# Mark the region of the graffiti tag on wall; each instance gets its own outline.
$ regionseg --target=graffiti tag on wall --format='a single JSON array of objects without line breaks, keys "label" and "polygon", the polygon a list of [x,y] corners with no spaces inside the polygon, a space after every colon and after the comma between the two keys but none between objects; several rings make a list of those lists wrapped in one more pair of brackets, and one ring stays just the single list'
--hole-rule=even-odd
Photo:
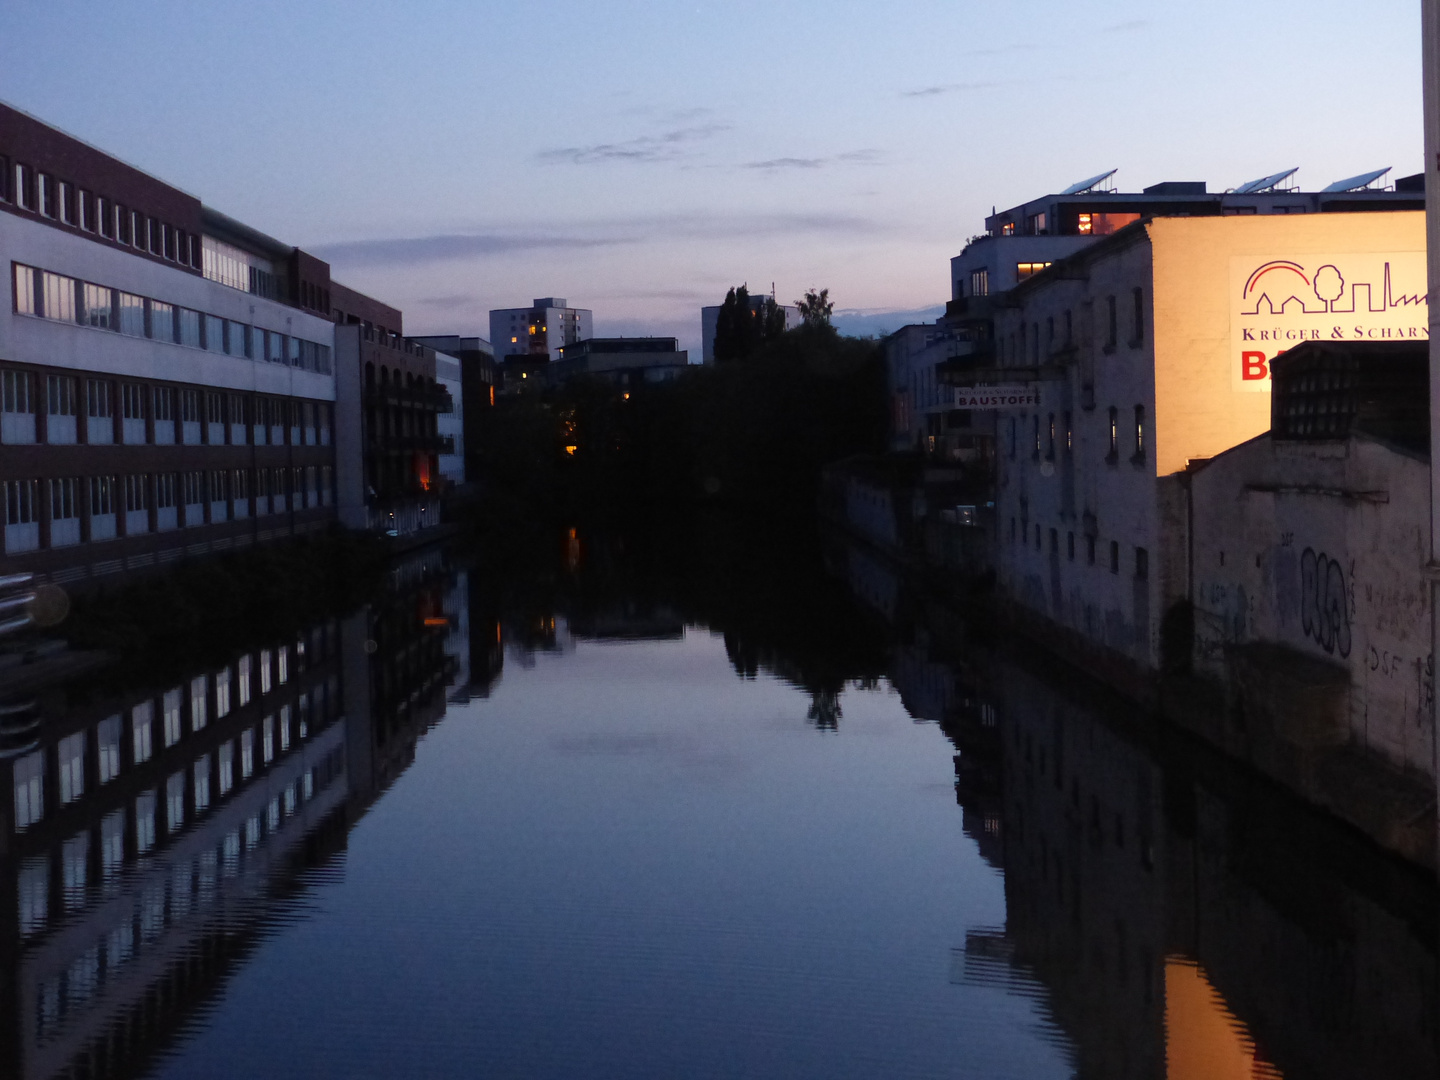
[{"label": "graffiti tag on wall", "polygon": [[1328,653],[1348,657],[1351,650],[1351,629],[1348,608],[1348,595],[1344,570],[1340,563],[1307,547],[1300,558],[1302,624],[1305,634],[1317,642]]}]

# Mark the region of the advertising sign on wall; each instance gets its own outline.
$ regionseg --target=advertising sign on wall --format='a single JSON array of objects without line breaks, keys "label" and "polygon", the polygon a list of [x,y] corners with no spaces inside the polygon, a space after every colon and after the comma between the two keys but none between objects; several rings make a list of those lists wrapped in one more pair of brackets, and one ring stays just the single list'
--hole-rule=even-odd
[{"label": "advertising sign on wall", "polygon": [[955,387],[955,403],[953,407],[959,410],[975,410],[1025,408],[1036,408],[1041,406],[1041,392],[1038,387],[1016,386]]},{"label": "advertising sign on wall", "polygon": [[1270,391],[1270,362],[1280,353],[1305,341],[1380,341],[1428,339],[1427,267],[1424,250],[1383,253],[1304,254],[1293,257],[1234,256],[1230,264],[1230,304],[1232,389],[1264,393]]}]

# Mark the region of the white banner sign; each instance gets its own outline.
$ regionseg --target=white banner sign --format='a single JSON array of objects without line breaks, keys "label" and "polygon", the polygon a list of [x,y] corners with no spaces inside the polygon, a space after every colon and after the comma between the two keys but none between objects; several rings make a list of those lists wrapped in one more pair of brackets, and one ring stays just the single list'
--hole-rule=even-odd
[{"label": "white banner sign", "polygon": [[1304,254],[1289,258],[1234,256],[1230,263],[1230,307],[1232,388],[1238,391],[1268,392],[1270,388],[1270,362],[1280,353],[1305,341],[1369,341],[1428,340],[1427,264],[1424,250],[1384,253]]},{"label": "white banner sign", "polygon": [[984,386],[980,387],[955,387],[955,408],[962,410],[1007,409],[1018,408],[1036,408],[1041,406],[1041,390],[1037,387],[1013,386]]}]

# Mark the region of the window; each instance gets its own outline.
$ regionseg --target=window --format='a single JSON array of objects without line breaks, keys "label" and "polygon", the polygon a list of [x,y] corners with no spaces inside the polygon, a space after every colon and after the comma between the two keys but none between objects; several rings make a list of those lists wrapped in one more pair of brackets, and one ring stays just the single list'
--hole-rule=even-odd
[{"label": "window", "polygon": [[55,184],[57,189],[58,217],[64,224],[75,225],[75,216],[73,204],[73,187],[69,182],[60,181]]},{"label": "window", "polygon": [[98,230],[100,235],[108,239],[116,239],[116,214],[111,200],[103,197],[96,197],[96,209],[98,220]]},{"label": "window", "polygon": [[231,710],[231,695],[232,673],[230,668],[226,667],[217,673],[215,677],[215,691],[216,707],[215,712],[217,719],[225,717]]},{"label": "window", "polygon": [[84,308],[80,322],[92,327],[102,329],[115,329],[113,294],[110,289],[86,282],[83,286],[83,298]]},{"label": "window", "polygon": [[216,316],[207,314],[203,316],[204,324],[204,346],[207,351],[221,353],[225,352],[225,320]]},{"label": "window", "polygon": [[288,681],[289,673],[289,651],[288,646],[281,646],[277,651],[277,683],[283,685]]},{"label": "window", "polygon": [[89,480],[89,496],[90,512],[92,517],[108,515],[115,513],[115,485],[114,478],[109,476],[91,476]]},{"label": "window", "polygon": [[1116,347],[1118,338],[1118,327],[1117,304],[1115,296],[1111,295],[1106,298],[1107,312],[1107,328],[1105,349],[1112,350]]},{"label": "window", "polygon": [[56,183],[54,178],[47,174],[42,173],[38,175],[39,185],[39,204],[41,214],[46,217],[55,218],[57,213],[56,201]]},{"label": "window", "polygon": [[167,749],[179,742],[182,732],[182,723],[181,712],[183,691],[181,687],[175,687],[164,694],[163,705],[164,744]]},{"label": "window", "polygon": [[223,424],[225,420],[225,400],[224,395],[217,393],[206,393],[206,417],[208,422],[212,424]]},{"label": "window", "polygon": [[279,750],[283,753],[289,751],[291,739],[291,706],[287,704],[280,708],[278,720],[279,742]]},{"label": "window", "polygon": [[[121,808],[108,813],[102,820],[101,841],[102,874],[108,879],[117,874],[123,865],[124,853],[125,810]],[[118,958],[112,947],[109,957],[111,965],[118,966]]]},{"label": "window", "polygon": [[170,387],[154,387],[153,398],[154,418],[157,423],[174,423],[175,391]]},{"label": "window", "polygon": [[192,471],[181,474],[182,484],[182,500],[187,505],[195,505],[203,502],[204,474],[197,471]]},{"label": "window", "polygon": [[239,659],[237,666],[237,687],[238,705],[243,707],[249,703],[252,697],[252,657],[247,654]]},{"label": "window", "polygon": [[117,292],[117,328],[121,334],[136,337],[146,337],[145,300],[141,297],[124,292]]},{"label": "window", "polygon": [[41,315],[39,300],[42,294],[37,288],[36,281],[37,271],[33,268],[19,264],[13,264],[15,303],[15,309],[18,314]]},{"label": "window", "polygon": [[58,321],[77,322],[76,301],[76,289],[77,283],[75,279],[42,270],[43,317]]},{"label": "window", "polygon": [[149,499],[148,495],[149,483],[149,474],[132,474],[124,477],[123,482],[125,505],[126,513],[134,513],[149,510]]},{"label": "window", "polygon": [[1087,565],[1094,566],[1096,562],[1096,538],[1093,536],[1086,536],[1086,557]]},{"label": "window", "polygon": [[137,854],[147,854],[154,846],[156,841],[156,796],[153,790],[135,797],[135,833]]},{"label": "window", "polygon": [[1135,287],[1132,294],[1133,300],[1133,331],[1131,345],[1138,346],[1143,343],[1145,322],[1144,313],[1144,296],[1142,288]]},{"label": "window", "polygon": [[98,773],[99,783],[105,784],[119,775],[121,762],[120,750],[122,721],[120,715],[116,714],[101,722],[97,727]]},{"label": "window", "polygon": [[1046,458],[1051,461],[1055,460],[1056,454],[1056,419],[1054,413],[1050,413],[1048,417],[1048,444],[1046,454]]},{"label": "window", "polygon": [[148,246],[148,232],[147,221],[144,215],[136,210],[131,210],[130,215],[130,226],[127,241],[131,242],[134,247],[142,251],[146,250]]},{"label": "window", "polygon": [[1114,407],[1109,408],[1109,449],[1107,457],[1112,461],[1118,456],[1118,410]]},{"label": "window", "polygon": [[220,745],[218,752],[218,781],[219,793],[222,798],[234,787],[234,744],[231,740]]},{"label": "window", "polygon": [[254,772],[254,728],[248,728],[240,734],[240,766],[242,779],[248,779]]},{"label": "window", "polygon": [[185,423],[197,423],[201,421],[200,400],[200,391],[189,389],[180,390],[181,421]]},{"label": "window", "polygon": [[264,717],[262,724],[262,762],[267,765],[274,759],[274,715]]},{"label": "window", "polygon": [[1140,219],[1139,213],[1109,213],[1093,212],[1078,214],[1077,234],[1091,236],[1103,236],[1108,235]]},{"label": "window", "polygon": [[260,694],[269,693],[272,687],[271,676],[271,650],[262,650],[259,655]]},{"label": "window", "polygon": [[161,222],[154,218],[146,218],[147,249],[151,254],[163,257],[164,251],[164,236]]},{"label": "window", "polygon": [[1119,554],[1119,545],[1117,541],[1110,541],[1110,569],[1112,574],[1118,574],[1120,561]]},{"label": "window", "polygon": [[172,305],[158,301],[150,300],[149,305],[150,312],[149,327],[149,334],[154,340],[172,342],[177,341],[175,323],[175,310]]},{"label": "window", "polygon": [[80,226],[84,231],[97,232],[97,206],[95,197],[92,192],[82,189],[78,193]]},{"label": "window", "polygon": [[44,813],[44,751],[40,750],[16,760],[13,770],[15,805],[15,827],[18,832],[41,820]]},{"label": "window", "polygon": [[197,816],[208,810],[211,801],[210,782],[210,769],[211,759],[208,753],[201,756],[193,765],[193,782],[194,806]]},{"label": "window", "polygon": [[190,682],[190,702],[191,724],[192,731],[197,732],[203,729],[206,725],[208,720],[207,711],[207,679],[204,675],[193,678]]},{"label": "window", "polygon": [[1017,279],[1022,281],[1038,273],[1052,265],[1048,260],[1043,262],[1019,262],[1016,266],[1016,275]]},{"label": "window", "polygon": [[166,784],[166,791],[167,831],[172,833],[178,831],[184,824],[184,801],[185,777],[183,772],[177,772],[168,778]]},{"label": "window", "polygon": [[83,732],[78,732],[59,740],[57,747],[57,755],[59,767],[59,798],[62,805],[72,802],[84,795],[84,762],[85,736]]},{"label": "window", "polygon": [[113,419],[113,406],[111,392],[111,385],[107,380],[93,379],[86,379],[86,390],[87,416],[93,419]]},{"label": "window", "polygon": [[153,752],[153,744],[152,725],[154,708],[153,701],[146,701],[134,706],[131,711],[132,743],[133,761],[137,764],[150,760]]},{"label": "window", "polygon": [[1135,548],[1135,578],[1138,580],[1148,580],[1148,550],[1142,547]]},{"label": "window", "polygon": [[36,504],[36,480],[13,480],[3,482],[5,526],[32,524],[38,520],[38,508]]},{"label": "window", "polygon": [[[50,510],[52,522],[52,534],[56,523],[74,521],[77,530],[73,539],[67,542],[78,542],[79,505],[78,500],[78,478],[52,478],[49,483]],[[56,545],[56,538],[52,535],[52,545]]]},{"label": "window", "polygon": [[1145,443],[1145,409],[1143,405],[1135,405],[1134,410],[1134,429],[1135,447],[1133,459],[1136,463],[1142,463],[1145,459],[1146,448]]},{"label": "window", "polygon": [[237,357],[247,357],[251,355],[249,346],[248,333],[249,328],[244,324],[233,321],[227,321],[225,332],[225,352],[229,355]]},{"label": "window", "polygon": [[28,165],[17,163],[15,167],[15,200],[22,208],[33,212],[37,208],[33,169]]},{"label": "window", "polygon": [[177,505],[177,495],[176,474],[170,473],[165,473],[156,475],[156,508],[161,509],[174,509]]},{"label": "window", "polygon": [[123,420],[136,420],[143,421],[145,417],[144,404],[146,395],[144,385],[137,383],[121,383],[121,393],[122,415]]},{"label": "window", "polygon": [[72,376],[47,376],[47,410],[50,416],[76,416],[75,390],[75,381]]},{"label": "window", "polygon": [[194,310],[183,308],[176,308],[177,332],[177,343],[197,349],[202,347],[201,328],[201,314]]}]

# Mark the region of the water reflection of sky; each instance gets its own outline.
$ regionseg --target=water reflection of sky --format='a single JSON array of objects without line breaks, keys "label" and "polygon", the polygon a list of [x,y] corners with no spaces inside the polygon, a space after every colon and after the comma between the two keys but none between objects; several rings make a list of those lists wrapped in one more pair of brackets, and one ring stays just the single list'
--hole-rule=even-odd
[{"label": "water reflection of sky", "polygon": [[981,979],[956,978],[956,954],[974,928],[1005,925],[1003,882],[961,830],[950,744],[935,725],[912,722],[893,690],[844,692],[837,733],[820,731],[806,719],[811,697],[768,675],[737,679],[720,637],[690,629],[682,641],[577,644],[571,652],[537,655],[533,668],[512,667],[489,699],[458,706],[420,742],[415,763],[351,832],[342,872],[314,880],[310,918],[279,930],[229,982],[202,1030],[182,1042],[158,1070],[161,1076],[512,1076],[1037,1077],[1070,1075],[1070,1068],[1036,998]]}]

